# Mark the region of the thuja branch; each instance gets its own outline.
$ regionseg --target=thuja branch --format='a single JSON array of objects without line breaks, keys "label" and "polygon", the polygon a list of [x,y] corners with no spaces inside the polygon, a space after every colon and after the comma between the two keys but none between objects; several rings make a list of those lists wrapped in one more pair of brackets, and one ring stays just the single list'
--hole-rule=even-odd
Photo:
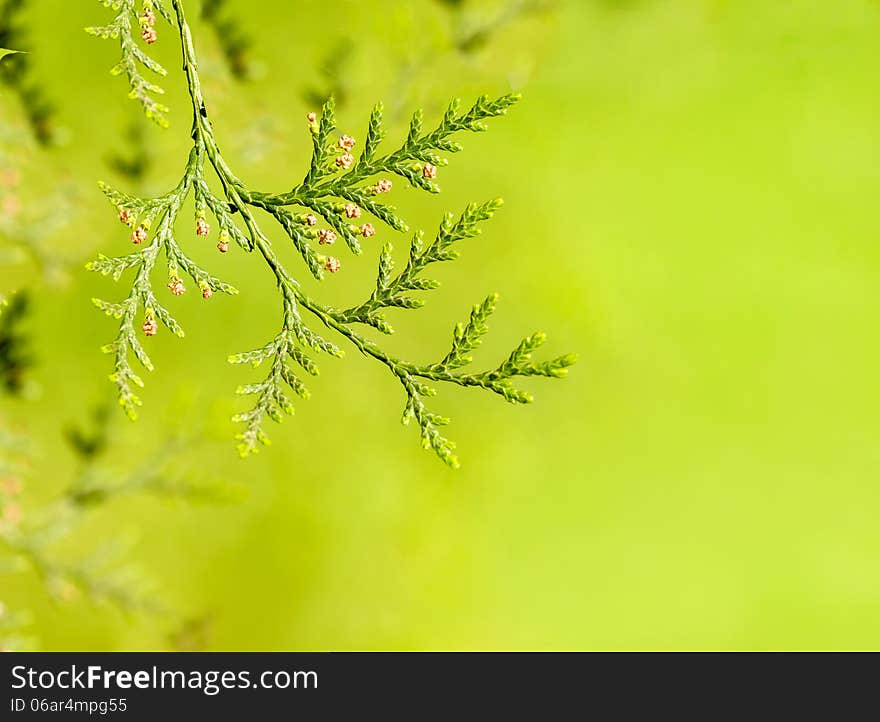
[{"label": "thuja branch", "polygon": [[168,125],[167,117],[168,107],[156,100],[153,96],[164,94],[163,88],[142,75],[142,68],[149,70],[153,75],[164,76],[168,74],[162,65],[149,56],[137,43],[138,36],[145,45],[153,45],[159,37],[155,28],[157,12],[172,25],[174,21],[162,0],[144,0],[138,13],[136,0],[98,0],[104,5],[115,10],[117,14],[109,25],[86,27],[87,32],[100,38],[118,40],[120,47],[120,59],[110,72],[115,75],[125,75],[129,84],[129,98],[138,101],[147,117],[164,127]]},{"label": "thuja branch", "polygon": [[[245,457],[269,441],[263,426],[267,417],[279,422],[294,410],[289,392],[306,399],[309,393],[298,374],[317,375],[316,353],[343,356],[334,336],[385,366],[401,386],[405,396],[404,422],[417,422],[423,444],[451,466],[458,464],[453,445],[439,430],[449,420],[429,410],[425,400],[435,394],[432,382],[487,389],[514,403],[527,403],[532,397],[512,384],[516,376],[562,377],[575,359],[570,355],[535,363],[530,355],[545,341],[543,333],[529,335],[497,367],[477,372],[467,371],[498,297],[493,295],[473,308],[469,319],[455,327],[450,351],[438,362],[419,364],[396,358],[362,333],[366,326],[385,334],[392,332],[387,309],[418,309],[425,301],[412,294],[437,288],[437,282],[423,275],[433,264],[457,259],[459,243],[474,236],[500,206],[500,200],[471,204],[458,216],[447,215],[430,243],[418,232],[413,235],[406,264],[395,274],[392,243],[383,244],[375,287],[365,301],[345,310],[328,306],[303,290],[293,271],[284,263],[263,228],[267,219],[287,237],[311,274],[319,280],[341,271],[342,261],[315,248],[342,241],[353,255],[362,253],[362,241],[372,239],[383,228],[403,233],[409,225],[383,197],[392,192],[395,178],[432,194],[440,191],[436,179],[447,157],[463,148],[453,136],[486,130],[485,120],[503,115],[519,98],[514,93],[492,100],[484,96],[464,110],[455,100],[435,127],[425,130],[421,111],[413,115],[405,141],[392,152],[379,151],[385,136],[381,103],[373,109],[360,153],[354,136],[336,133],[333,100],[307,118],[313,145],[311,163],[302,180],[283,193],[255,191],[237,177],[219,150],[202,92],[193,40],[181,0],[172,0],[173,20],[177,27],[186,82],[192,105],[192,146],[180,183],[166,194],[144,199],[102,186],[122,221],[131,227],[131,241],[141,248],[133,254],[112,258],[101,256],[89,267],[117,280],[127,271],[135,274],[129,295],[121,302],[94,301],[102,310],[121,321],[116,339],[103,350],[114,355],[114,380],[121,404],[132,418],[140,402],[132,388],[143,384],[129,364],[132,355],[148,370],[153,367],[137,335],[136,326],[148,337],[156,335],[161,324],[180,337],[184,334],[178,322],[158,301],[152,286],[152,274],[161,257],[168,268],[168,287],[173,297],[185,293],[184,274],[199,286],[205,300],[217,291],[233,294],[237,291],[197,265],[184,251],[174,232],[182,203],[191,195],[195,203],[195,236],[208,236],[212,219],[219,229],[218,250],[225,254],[233,241],[244,252],[259,257],[270,273],[280,298],[280,329],[258,349],[230,356],[230,363],[264,365],[268,371],[261,381],[240,386],[237,392],[254,398],[252,407],[234,418],[245,426],[238,436],[240,453]],[[308,322],[318,322],[320,333]]]}]

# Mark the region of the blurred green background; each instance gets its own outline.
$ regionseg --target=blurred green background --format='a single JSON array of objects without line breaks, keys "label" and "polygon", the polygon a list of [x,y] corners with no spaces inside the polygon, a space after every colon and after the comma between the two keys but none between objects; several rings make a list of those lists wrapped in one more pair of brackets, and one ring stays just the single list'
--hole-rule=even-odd
[{"label": "blurred green background", "polygon": [[[880,186],[880,5],[866,0],[558,2],[552,10],[515,18],[469,55],[447,49],[449,10],[430,0],[396,3],[278,1],[228,4],[251,38],[256,77],[244,83],[230,79],[214,37],[190,10],[218,140],[239,175],[258,188],[284,189],[303,174],[309,151],[303,92],[321,84],[320,63],[346,37],[351,50],[339,127],[362,138],[368,108],[379,98],[402,113],[390,136],[402,134],[407,110],[420,104],[435,118],[449,97],[522,90],[525,100],[486,134],[462,139],[466,148],[442,173],[443,195],[427,199],[408,192],[394,199],[413,225],[434,230],[443,211],[501,194],[507,206],[440,276],[444,284],[423,311],[397,314],[392,349],[426,361],[444,352],[452,325],[489,291],[502,294],[492,331],[478,358],[488,365],[533,329],[549,333],[547,355],[575,351],[581,358],[567,380],[532,384],[536,403],[517,409],[487,394],[443,390],[434,407],[450,416],[464,466],[454,473],[420,448],[415,430],[399,426],[403,398],[387,372],[352,352],[340,362],[327,360],[294,418],[270,430],[274,443],[256,458],[240,463],[231,440],[236,385],[259,374],[225,364],[227,354],[261,345],[277,323],[277,298],[264,268],[238,253],[212,258],[212,270],[243,289],[236,299],[183,299],[178,307],[188,338],[156,337],[141,419],[133,426],[119,413],[111,462],[118,468],[143,462],[170,425],[204,428],[205,442],[182,462],[209,476],[239,482],[250,492],[242,502],[218,507],[123,499],[96,513],[77,542],[85,546],[137,532],[128,560],[146,572],[176,616],[125,616],[81,601],[49,604],[37,579],[27,574],[0,578],[3,598],[33,611],[33,632],[47,649],[162,649],[179,645],[181,619],[204,649],[807,649],[880,647],[880,445],[880,251],[875,197]],[[97,349],[114,335],[113,323],[91,308],[90,297],[120,298],[127,288],[79,269],[96,252],[127,253],[128,239],[94,185],[101,178],[126,186],[106,163],[110,153],[134,150],[125,130],[134,114],[122,80],[108,75],[118,50],[80,30],[109,16],[99,4],[41,1],[29,7],[35,72],[57,104],[64,144],[30,153],[23,171],[24,205],[38,222],[62,182],[74,199],[69,226],[51,238],[54,252],[71,261],[66,284],[46,284],[30,265],[0,270],[0,287],[33,286],[36,399],[2,400],[5,414],[30,433],[36,456],[26,498],[36,503],[63,487],[74,461],[60,430],[109,393],[109,361]],[[146,128],[143,143],[153,163],[140,188],[159,193],[178,181],[190,128],[175,44],[167,27],[156,51],[168,68],[172,129]],[[373,251],[324,284],[329,302],[358,299],[374,277]],[[464,1],[472,17],[495,18],[504,3]],[[3,119],[16,119],[15,100],[3,91]]]}]

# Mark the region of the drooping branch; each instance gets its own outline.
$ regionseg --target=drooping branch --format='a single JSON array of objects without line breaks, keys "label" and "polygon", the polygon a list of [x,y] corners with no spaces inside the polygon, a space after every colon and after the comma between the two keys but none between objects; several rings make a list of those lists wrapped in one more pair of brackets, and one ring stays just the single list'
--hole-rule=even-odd
[{"label": "drooping branch", "polygon": [[[122,303],[96,302],[105,312],[120,319],[119,336],[104,349],[115,356],[114,380],[119,388],[120,402],[132,417],[139,402],[131,386],[143,384],[128,364],[132,354],[149,370],[151,363],[136,336],[137,314],[143,309],[142,333],[153,337],[161,323],[181,337],[184,331],[152,292],[151,275],[161,256],[168,267],[168,287],[174,297],[186,291],[181,272],[198,284],[206,300],[216,291],[233,294],[237,291],[196,264],[183,250],[187,246],[176,237],[176,223],[182,204],[192,193],[196,205],[195,235],[209,236],[212,216],[219,230],[218,251],[229,252],[231,240],[266,266],[279,293],[281,316],[278,333],[256,350],[229,356],[230,363],[266,365],[265,379],[240,386],[237,392],[254,398],[254,405],[234,418],[245,426],[238,437],[240,454],[247,456],[269,440],[263,426],[266,418],[278,421],[294,410],[288,391],[306,399],[309,393],[294,367],[312,376],[319,372],[312,354],[343,355],[331,336],[338,335],[361,353],[383,364],[400,383],[405,396],[404,422],[417,422],[423,444],[451,466],[459,464],[452,444],[439,430],[449,420],[428,410],[425,400],[436,392],[427,382],[487,389],[513,403],[527,403],[532,397],[512,384],[515,376],[561,377],[575,360],[571,354],[538,364],[530,356],[544,341],[543,333],[528,335],[500,365],[487,371],[465,373],[498,299],[494,295],[474,308],[468,321],[455,327],[452,348],[439,362],[418,364],[395,357],[361,332],[366,325],[388,335],[393,330],[385,314],[389,308],[418,309],[425,301],[414,294],[435,289],[438,283],[422,274],[433,264],[458,259],[458,244],[479,234],[481,225],[502,205],[500,200],[471,204],[458,216],[446,215],[431,243],[425,243],[419,231],[412,238],[406,263],[395,275],[392,243],[382,244],[376,284],[366,300],[348,309],[334,309],[304,291],[262,227],[265,219],[279,228],[301,257],[309,273],[321,280],[342,270],[342,261],[315,248],[334,245],[340,238],[355,256],[383,229],[402,233],[410,227],[396,209],[384,200],[398,181],[437,194],[439,170],[462,148],[455,135],[486,130],[486,120],[504,115],[520,96],[511,93],[493,100],[484,96],[465,109],[455,100],[435,127],[425,130],[421,112],[414,113],[406,138],[396,150],[381,152],[385,134],[381,103],[372,111],[360,153],[356,137],[337,134],[333,100],[326,102],[320,115],[311,112],[307,119],[313,147],[310,165],[302,180],[283,193],[253,190],[234,173],[220,151],[201,87],[196,53],[182,0],[171,0],[192,111],[192,147],[180,184],[161,197],[146,199],[103,187],[123,223],[132,228],[131,240],[141,248],[131,255],[114,258],[100,257],[90,267],[115,279],[136,268],[132,291]],[[319,334],[308,322],[316,322],[324,329]]]}]

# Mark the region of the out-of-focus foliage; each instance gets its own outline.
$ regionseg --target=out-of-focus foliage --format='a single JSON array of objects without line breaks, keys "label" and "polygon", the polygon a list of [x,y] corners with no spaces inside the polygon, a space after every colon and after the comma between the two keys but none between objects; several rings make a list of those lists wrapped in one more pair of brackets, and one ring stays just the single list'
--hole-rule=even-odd
[{"label": "out-of-focus foliage", "polygon": [[[36,270],[42,280],[50,284],[57,284],[63,281],[72,255],[69,250],[55,246],[53,239],[65,229],[75,215],[76,190],[62,175],[54,161],[45,164],[41,171],[52,177],[54,186],[43,190],[37,203],[28,202],[23,196],[29,189],[25,188],[26,179],[49,154],[42,151],[20,125],[12,124],[9,108],[0,107],[0,272],[6,269],[19,270],[27,266]],[[0,298],[22,286],[16,279],[10,283],[0,283]]]},{"label": "out-of-focus foliage", "polygon": [[134,184],[143,184],[153,167],[153,159],[149,149],[149,143],[144,121],[140,117],[130,120],[125,129],[123,144],[115,148],[108,153],[108,164],[112,170]]},{"label": "out-of-focus foliage", "polygon": [[530,16],[551,11],[559,5],[558,0],[508,0],[486,17],[486,11],[474,11],[473,4],[463,0],[437,0],[449,13],[450,32],[449,37],[452,48],[465,55],[470,55],[486,49],[490,44],[494,36],[511,23],[529,20]]},{"label": "out-of-focus foliage", "polygon": [[23,390],[27,373],[33,364],[34,360],[28,344],[27,332],[23,328],[29,312],[29,296],[23,292],[13,296],[6,306],[0,313],[0,388],[0,393],[4,392],[11,395],[19,395]]},{"label": "out-of-focus foliage", "polygon": [[[176,436],[154,449],[144,464],[126,469],[115,468],[108,457],[111,418],[107,404],[96,407],[87,426],[70,425],[65,434],[75,460],[70,480],[60,494],[43,504],[28,503],[25,492],[34,479],[27,440],[7,427],[8,421],[0,413],[0,575],[4,580],[3,588],[13,585],[13,577],[35,575],[47,595],[61,604],[83,598],[91,605],[108,603],[128,615],[163,613],[166,617],[171,613],[154,586],[130,560],[130,544],[123,538],[108,538],[102,533],[96,534],[100,540],[93,548],[74,556],[68,550],[85,534],[94,511],[123,498],[153,495],[166,499],[181,499],[190,503],[207,502],[214,504],[240,498],[234,486],[199,480],[187,471],[186,456],[198,448],[198,443]],[[37,647],[39,640],[27,632],[34,619],[27,606],[17,611],[0,596],[0,649],[24,649]]]},{"label": "out-of-focus foliage", "polygon": [[22,16],[29,0],[0,0],[0,62],[0,83],[8,87],[18,98],[35,139],[42,145],[49,145],[57,137],[54,122],[55,107],[40,83],[34,76],[30,54],[23,51],[30,46],[29,33]]},{"label": "out-of-focus foliage", "polygon": [[212,28],[232,76],[238,80],[247,80],[253,75],[253,65],[251,55],[253,40],[242,29],[241,20],[229,7],[229,0],[202,0],[201,7],[201,19]]},{"label": "out-of-focus foliage", "polygon": [[[443,13],[440,19],[441,30],[433,38],[427,30],[431,24],[424,19],[425,8],[415,11],[413,21],[417,35],[417,42],[407,43],[402,53],[390,43],[381,51],[395,59],[394,79],[388,104],[394,119],[413,103],[419,103],[430,97],[438,79],[434,73],[451,55],[463,58],[476,78],[486,72],[485,63],[480,61],[480,57],[489,53],[507,26],[525,23],[531,18],[548,16],[559,6],[558,0],[503,0],[487,8],[485,3],[476,3],[465,0],[434,0]],[[357,36],[343,27],[333,42],[329,43],[315,68],[315,78],[304,85],[303,99],[316,108],[332,97],[339,109],[345,108],[352,91],[352,81],[357,63],[374,64],[376,49],[366,50]],[[520,48],[528,55],[539,56],[542,42],[536,39]],[[513,72],[510,64],[505,72]]]},{"label": "out-of-focus foliage", "polygon": [[303,100],[312,107],[319,107],[332,98],[337,107],[344,108],[347,104],[351,92],[350,81],[351,65],[354,59],[355,42],[349,37],[341,37],[320,60],[314,72],[314,79],[310,79],[303,92]]}]

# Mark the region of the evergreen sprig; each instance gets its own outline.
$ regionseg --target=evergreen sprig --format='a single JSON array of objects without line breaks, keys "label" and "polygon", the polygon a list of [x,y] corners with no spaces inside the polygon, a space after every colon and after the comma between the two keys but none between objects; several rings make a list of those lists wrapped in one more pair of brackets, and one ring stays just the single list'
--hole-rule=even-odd
[{"label": "evergreen sprig", "polygon": [[[192,147],[180,184],[161,197],[145,199],[101,186],[122,220],[133,228],[132,240],[143,247],[132,254],[115,258],[101,256],[88,267],[117,279],[130,270],[136,271],[129,296],[121,302],[94,301],[101,310],[121,321],[116,340],[104,348],[116,358],[113,376],[122,406],[132,418],[140,402],[132,388],[143,384],[128,362],[132,354],[149,370],[152,365],[135,332],[137,313],[144,308],[143,333],[154,336],[159,321],[179,337],[184,331],[154,296],[150,275],[161,254],[168,264],[171,292],[182,294],[181,270],[200,286],[206,299],[216,290],[235,294],[235,289],[213,277],[187,257],[173,234],[180,206],[191,193],[196,203],[196,235],[208,235],[210,215],[220,228],[218,249],[226,253],[231,239],[246,253],[257,253],[272,274],[282,301],[280,330],[268,342],[254,350],[229,356],[230,363],[262,365],[268,370],[263,380],[240,386],[237,393],[255,398],[253,406],[233,419],[245,425],[238,437],[240,455],[247,456],[269,441],[263,425],[267,417],[277,422],[294,411],[289,392],[306,399],[309,394],[300,376],[318,374],[314,354],[343,355],[338,345],[306,324],[308,317],[388,368],[405,392],[404,423],[417,422],[423,443],[449,465],[458,466],[453,444],[439,430],[449,420],[429,410],[424,400],[436,392],[427,382],[484,388],[514,403],[527,403],[532,397],[512,384],[515,377],[530,376],[562,377],[575,359],[570,355],[537,364],[530,356],[544,341],[544,334],[529,335],[500,365],[488,371],[464,373],[495,306],[495,295],[474,308],[469,321],[456,327],[451,350],[438,363],[416,364],[392,356],[357,330],[366,325],[388,334],[393,329],[383,313],[390,308],[416,309],[425,302],[413,293],[436,289],[437,282],[422,275],[432,264],[457,259],[459,242],[473,237],[500,206],[500,200],[469,204],[460,216],[446,215],[434,239],[426,244],[420,231],[413,236],[407,262],[395,276],[392,244],[386,243],[380,253],[376,286],[364,302],[347,309],[336,309],[307,294],[276,252],[255,213],[262,211],[276,222],[317,280],[341,270],[340,259],[320,253],[313,245],[332,245],[339,237],[354,255],[362,253],[362,241],[377,235],[374,223],[402,233],[409,225],[383,197],[392,190],[392,176],[428,193],[439,193],[438,168],[447,165],[445,154],[455,154],[463,148],[453,135],[486,130],[486,120],[503,115],[520,97],[513,93],[493,99],[483,95],[466,109],[454,100],[436,126],[426,130],[421,111],[414,114],[402,145],[389,152],[380,152],[385,133],[381,103],[371,113],[362,150],[355,156],[356,139],[345,134],[337,138],[333,99],[326,101],[320,115],[309,113],[308,122],[313,144],[311,161],[303,180],[284,193],[254,191],[236,176],[220,153],[202,94],[195,51],[182,0],[171,0],[183,55],[183,65],[193,109]],[[210,191],[209,180],[223,189],[219,195]],[[372,220],[354,222],[365,214]]]},{"label": "evergreen sprig", "polygon": [[166,69],[139,46],[139,39],[152,46],[158,35],[154,28],[157,12],[171,25],[175,22],[162,0],[144,0],[139,14],[136,0],[98,0],[105,6],[118,12],[109,25],[91,26],[85,31],[100,38],[118,40],[121,54],[119,62],[110,70],[113,75],[125,75],[130,87],[129,98],[138,101],[147,117],[163,127],[168,125],[167,114],[170,109],[152,96],[164,94],[164,88],[144,77],[140,68],[145,68],[159,76],[167,76]]}]

